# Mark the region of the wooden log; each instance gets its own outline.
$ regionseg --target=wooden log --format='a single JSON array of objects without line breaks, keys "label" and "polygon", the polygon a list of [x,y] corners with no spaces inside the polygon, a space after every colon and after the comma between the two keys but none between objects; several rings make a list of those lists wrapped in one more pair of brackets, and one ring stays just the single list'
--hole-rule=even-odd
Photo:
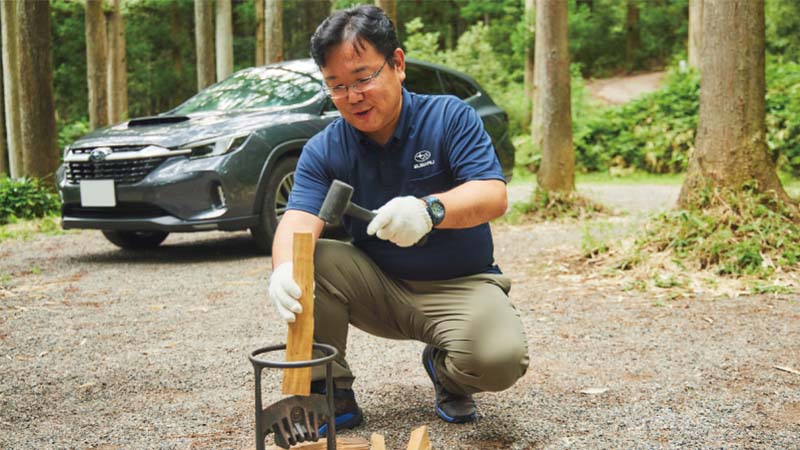
[{"label": "wooden log", "polygon": [[[293,277],[301,289],[300,303],[302,307],[302,313],[296,315],[296,321],[288,325],[286,356],[286,361],[303,361],[310,360],[312,356],[314,324],[314,292],[313,239],[311,233],[295,233],[293,237]],[[311,367],[283,370],[282,394],[287,395],[310,395]]]},{"label": "wooden log", "polygon": [[376,433],[371,434],[371,450],[386,450],[384,436]]},{"label": "wooden log", "polygon": [[[337,438],[336,445],[337,450],[370,450],[370,444],[365,439],[356,437],[354,438]],[[292,449],[313,450],[327,450],[327,442],[325,438],[321,438],[319,441],[315,442],[299,444],[290,448]],[[281,448],[275,445],[267,447],[267,450],[284,450]]]},{"label": "wooden log", "polygon": [[417,428],[412,431],[407,450],[431,450],[432,448],[429,439],[427,426],[422,426]]}]

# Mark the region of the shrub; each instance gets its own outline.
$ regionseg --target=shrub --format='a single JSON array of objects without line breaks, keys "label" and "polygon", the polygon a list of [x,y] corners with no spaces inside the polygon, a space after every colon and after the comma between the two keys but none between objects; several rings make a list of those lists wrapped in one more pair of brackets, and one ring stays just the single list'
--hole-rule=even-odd
[{"label": "shrub", "polygon": [[667,212],[656,217],[635,244],[634,255],[668,252],[679,264],[692,270],[708,270],[720,275],[734,276],[753,275],[762,278],[769,276],[778,268],[789,270],[796,266],[800,252],[800,227],[794,215],[795,211],[785,205],[772,193],[760,193],[756,184],[752,182],[737,190],[707,189],[703,191],[698,205],[692,209]]},{"label": "shrub", "polygon": [[27,219],[38,218],[57,213],[60,207],[58,197],[50,192],[35,179],[24,178],[16,180],[3,177],[0,181],[0,224],[6,224],[17,218]]},{"label": "shrub", "polygon": [[693,72],[682,73],[674,70],[667,75],[663,89],[621,106],[604,108],[586,116],[577,128],[574,138],[577,164],[581,171],[604,171],[612,167],[632,167],[654,173],[673,173],[685,171],[688,161],[688,154],[693,147],[699,104],[699,76]]}]

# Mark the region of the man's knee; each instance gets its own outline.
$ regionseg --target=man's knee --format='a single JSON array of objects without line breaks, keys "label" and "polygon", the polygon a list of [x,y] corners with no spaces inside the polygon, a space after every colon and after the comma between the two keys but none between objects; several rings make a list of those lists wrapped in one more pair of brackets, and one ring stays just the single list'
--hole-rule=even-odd
[{"label": "man's knee", "polygon": [[500,346],[493,351],[483,351],[476,354],[475,365],[481,373],[481,389],[485,391],[502,391],[511,387],[524,375],[528,367],[529,359],[527,352],[527,347],[523,339],[517,339],[513,341],[507,341],[504,346]]}]

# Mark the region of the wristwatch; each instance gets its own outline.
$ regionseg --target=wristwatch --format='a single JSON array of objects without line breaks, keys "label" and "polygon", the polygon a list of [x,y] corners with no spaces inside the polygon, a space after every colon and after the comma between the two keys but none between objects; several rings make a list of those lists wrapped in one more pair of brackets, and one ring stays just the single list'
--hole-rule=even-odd
[{"label": "wristwatch", "polygon": [[427,196],[423,198],[426,204],[426,208],[427,212],[431,219],[432,223],[434,227],[439,224],[444,220],[445,214],[445,207],[441,201],[437,197],[433,196]]}]

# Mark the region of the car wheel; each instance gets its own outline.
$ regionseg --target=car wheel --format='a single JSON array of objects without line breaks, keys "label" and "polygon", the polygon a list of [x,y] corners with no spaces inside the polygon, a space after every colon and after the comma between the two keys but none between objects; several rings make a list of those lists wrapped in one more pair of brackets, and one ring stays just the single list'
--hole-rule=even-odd
[{"label": "car wheel", "polygon": [[165,240],[169,233],[161,231],[107,231],[102,231],[105,238],[115,245],[123,249],[134,250],[154,248],[158,246]]},{"label": "car wheel", "polygon": [[278,224],[286,209],[290,193],[294,183],[294,172],[299,158],[293,157],[283,159],[270,171],[266,183],[258,225],[250,229],[252,235],[258,248],[265,253],[270,253],[272,244]]}]

